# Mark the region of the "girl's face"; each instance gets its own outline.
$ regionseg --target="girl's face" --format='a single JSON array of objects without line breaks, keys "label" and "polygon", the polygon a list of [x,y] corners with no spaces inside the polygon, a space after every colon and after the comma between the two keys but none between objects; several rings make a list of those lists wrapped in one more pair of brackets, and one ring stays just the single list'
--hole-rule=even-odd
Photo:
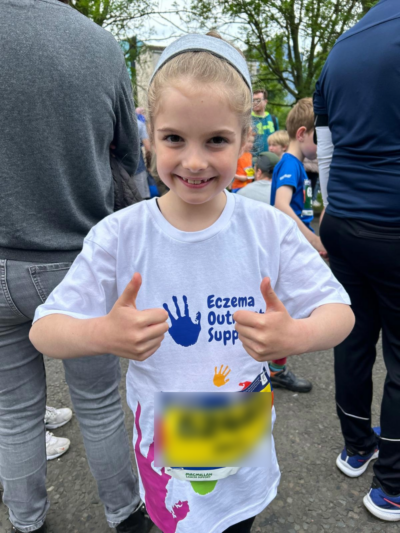
[{"label": "girl's face", "polygon": [[229,108],[228,99],[217,86],[188,83],[165,88],[158,104],[158,111],[154,120],[154,146],[157,158],[157,170],[162,181],[183,201],[190,204],[202,204],[208,202],[229,185],[235,174],[238,159],[243,151],[244,144],[238,115]]}]

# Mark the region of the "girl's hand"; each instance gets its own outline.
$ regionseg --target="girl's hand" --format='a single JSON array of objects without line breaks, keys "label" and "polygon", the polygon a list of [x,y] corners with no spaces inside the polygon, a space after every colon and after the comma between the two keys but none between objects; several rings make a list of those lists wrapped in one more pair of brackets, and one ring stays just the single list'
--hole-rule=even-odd
[{"label": "girl's hand", "polygon": [[261,362],[274,360],[298,353],[302,353],[301,349],[306,333],[303,329],[302,322],[291,317],[283,304],[276,295],[271,286],[270,278],[264,278],[260,288],[267,306],[265,314],[261,314],[249,311],[238,311],[234,313],[233,317],[236,323],[235,328],[239,334],[239,338],[247,352],[255,359]]},{"label": "girl's hand", "polygon": [[97,335],[99,343],[105,348],[105,353],[111,353],[118,356],[139,361],[143,361],[156,352],[169,328],[167,321],[168,313],[164,309],[158,308],[140,311],[136,307],[136,300],[142,281],[139,272],[135,274],[107,316],[99,318]]}]

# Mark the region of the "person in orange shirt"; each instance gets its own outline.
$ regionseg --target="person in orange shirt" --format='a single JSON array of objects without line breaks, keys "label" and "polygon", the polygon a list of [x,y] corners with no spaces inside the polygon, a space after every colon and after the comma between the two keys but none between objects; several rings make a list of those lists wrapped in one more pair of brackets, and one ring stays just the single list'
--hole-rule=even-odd
[{"label": "person in orange shirt", "polygon": [[235,193],[239,190],[247,185],[253,181],[255,173],[252,163],[252,157],[251,150],[253,146],[253,138],[249,138],[249,139],[245,146],[243,155],[239,158],[235,175],[234,179],[231,185],[231,192]]}]

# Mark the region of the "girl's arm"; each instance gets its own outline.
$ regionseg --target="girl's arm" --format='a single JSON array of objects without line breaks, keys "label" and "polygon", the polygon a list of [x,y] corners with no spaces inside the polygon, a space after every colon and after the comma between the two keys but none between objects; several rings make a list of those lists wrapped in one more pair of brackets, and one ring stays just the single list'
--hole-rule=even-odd
[{"label": "girl's arm", "polygon": [[344,304],[336,303],[322,305],[314,310],[308,318],[302,319],[293,319],[289,314],[283,303],[279,299],[272,288],[269,278],[264,278],[261,284],[261,291],[267,306],[265,314],[260,314],[248,311],[237,311],[232,318],[236,321],[235,327],[246,351],[254,358],[259,361],[270,361],[297,354],[329,349],[341,343],[350,333],[354,327],[355,319],[350,306]]},{"label": "girl's arm", "polygon": [[136,307],[136,299],[141,283],[141,276],[136,273],[109,313],[103,317],[84,319],[79,319],[63,314],[53,314],[45,316],[34,323],[29,336],[32,343],[38,351],[50,357],[64,359],[110,353],[122,357],[141,361],[151,356],[159,347],[164,337],[169,328],[167,323],[168,313],[163,309],[151,309],[139,312]]},{"label": "girl's arm", "polygon": [[234,178],[235,178],[241,181],[247,181],[249,178],[246,176],[241,175],[237,174],[235,174]]}]

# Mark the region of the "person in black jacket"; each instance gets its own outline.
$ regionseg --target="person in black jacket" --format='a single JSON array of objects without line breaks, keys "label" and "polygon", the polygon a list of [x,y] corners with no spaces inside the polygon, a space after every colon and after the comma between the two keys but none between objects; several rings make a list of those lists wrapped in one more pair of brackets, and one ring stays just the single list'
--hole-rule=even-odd
[{"label": "person in black jacket", "polygon": [[[338,39],[329,56],[319,79],[314,97],[320,178],[326,211],[321,226],[321,239],[328,252],[333,272],[349,293],[356,318],[355,330],[335,350],[336,403],[345,444],[336,461],[338,468],[348,477],[357,477],[364,473],[372,460],[377,459],[371,488],[363,501],[369,511],[382,520],[400,521],[400,211],[399,207],[400,191],[399,157],[400,135],[400,109],[398,105],[399,69],[393,67],[398,63],[400,6],[398,0],[381,0],[362,20]],[[372,428],[371,404],[373,393],[372,371],[376,356],[376,347],[380,334],[387,373],[384,387],[379,427]]]}]

